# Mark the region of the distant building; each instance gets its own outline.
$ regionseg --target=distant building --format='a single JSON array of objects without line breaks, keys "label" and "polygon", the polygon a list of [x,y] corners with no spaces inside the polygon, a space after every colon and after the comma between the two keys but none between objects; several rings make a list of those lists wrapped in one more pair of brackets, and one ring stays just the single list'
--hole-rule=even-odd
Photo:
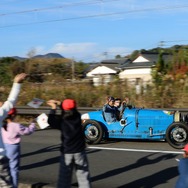
[{"label": "distant building", "polygon": [[[114,77],[118,75],[121,80],[126,80],[131,84],[137,87],[139,91],[141,85],[144,86],[147,84],[151,83],[152,79],[152,75],[151,74],[152,70],[156,65],[158,61],[159,55],[158,53],[142,53],[133,61],[127,58],[123,58],[100,61],[102,62],[95,64],[94,63],[86,73],[86,77],[92,79],[95,86],[103,84],[106,84],[112,81],[113,81]],[[172,56],[168,54],[165,54],[162,56],[165,62],[167,63],[171,61]]]},{"label": "distant building", "polygon": [[130,61],[129,59],[125,58],[121,58],[119,59],[105,60],[100,62],[100,63],[93,65],[90,68],[87,72],[86,75],[87,78],[91,78],[93,82],[94,85],[96,86],[100,85],[104,85],[112,81],[113,81],[114,77],[119,74],[120,69],[119,67],[126,63]]},{"label": "distant building", "polygon": [[[139,82],[146,83],[151,82],[152,80],[151,72],[154,67],[155,67],[157,62],[158,62],[159,54],[157,53],[144,53],[142,54],[141,54],[133,61],[128,64],[124,65],[126,66],[121,67],[121,71],[119,74],[119,78],[122,79],[126,79],[130,82],[138,84]],[[163,57],[164,61],[168,62],[169,61],[171,60],[171,55],[167,54],[164,54]]]}]

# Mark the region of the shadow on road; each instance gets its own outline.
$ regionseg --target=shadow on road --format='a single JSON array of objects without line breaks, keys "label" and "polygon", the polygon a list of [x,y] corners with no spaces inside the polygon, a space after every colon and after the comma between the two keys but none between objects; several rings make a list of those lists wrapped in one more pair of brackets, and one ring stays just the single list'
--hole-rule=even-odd
[{"label": "shadow on road", "polygon": [[20,167],[20,170],[27,170],[32,168],[36,168],[48,165],[52,165],[53,164],[61,162],[60,161],[60,157],[59,156],[57,157],[51,158],[46,160],[31,164],[23,166]]},{"label": "shadow on road", "polygon": [[[178,173],[177,167],[170,167],[152,175],[146,177],[135,181],[128,184],[123,184],[125,185],[120,186],[120,188],[126,187],[133,188],[141,188],[139,187],[146,188],[150,188],[161,184],[166,182],[170,179],[175,177],[179,174]],[[92,183],[93,182],[103,179],[112,177],[122,173],[128,172],[129,170],[133,170],[140,167],[157,163],[163,160],[175,159],[174,158],[178,155],[173,154],[169,154],[163,155],[159,157],[153,159],[149,159],[149,157],[156,155],[154,154],[150,154],[145,157],[141,158],[134,163],[124,167],[111,170],[104,173],[91,178]]]},{"label": "shadow on road", "polygon": [[[20,170],[27,170],[32,168],[36,168],[48,165],[53,165],[51,164],[59,163],[60,161],[60,152],[59,155],[56,157],[50,158],[36,163],[30,164],[23,166],[20,167]],[[24,154],[21,155],[21,158],[39,154],[44,153],[58,151],[60,151],[60,144],[56,145],[53,145],[36,151]],[[93,153],[101,151],[99,150],[86,150],[86,153],[90,154]],[[40,157],[39,160],[41,160]]]},{"label": "shadow on road", "polygon": [[32,152],[30,152],[25,154],[21,154],[21,158],[26,157],[33,155],[39,154],[42,153],[50,152],[59,151],[60,149],[60,144],[56,145],[54,145],[46,147],[47,148],[42,148],[42,149]]},{"label": "shadow on road", "polygon": [[137,188],[150,188],[154,187],[158,185],[167,183],[167,181],[177,176],[178,174],[178,172],[177,167],[171,167],[167,169],[165,169],[159,172],[143,178],[141,179],[139,179],[135,181],[118,187],[119,188],[134,188],[132,187]]}]

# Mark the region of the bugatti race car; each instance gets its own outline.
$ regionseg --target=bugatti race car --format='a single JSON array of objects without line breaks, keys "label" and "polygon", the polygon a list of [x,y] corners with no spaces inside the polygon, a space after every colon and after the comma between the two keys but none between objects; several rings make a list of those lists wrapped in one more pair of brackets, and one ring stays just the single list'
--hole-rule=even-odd
[{"label": "bugatti race car", "polygon": [[173,147],[177,149],[183,148],[188,141],[188,119],[186,114],[181,113],[177,111],[169,111],[157,109],[148,109],[132,107],[126,107],[123,112],[121,120],[110,124],[107,123],[104,118],[103,111],[99,110],[86,113],[82,115],[83,127],[85,135],[86,142],[89,144],[98,144],[103,140],[111,138],[116,139],[134,139],[157,140],[165,140]]}]

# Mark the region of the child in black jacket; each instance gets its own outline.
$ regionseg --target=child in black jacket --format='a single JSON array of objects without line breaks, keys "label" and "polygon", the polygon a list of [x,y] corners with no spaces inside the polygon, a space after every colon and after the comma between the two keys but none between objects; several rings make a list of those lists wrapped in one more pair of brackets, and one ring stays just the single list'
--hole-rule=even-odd
[{"label": "child in black jacket", "polygon": [[[72,99],[65,99],[62,103],[58,101],[54,100],[50,100],[46,103],[52,108],[48,117],[48,122],[52,128],[56,128],[61,130],[61,139],[62,143],[61,148],[61,159],[59,175],[58,184],[57,188],[67,188],[71,187],[71,181],[73,168],[75,167],[78,183],[80,188],[89,188],[91,187],[89,170],[88,166],[88,162],[85,150],[85,141],[81,123],[81,116],[76,107],[76,102]],[[58,104],[62,110],[61,118],[57,118],[56,113],[56,108]]]}]

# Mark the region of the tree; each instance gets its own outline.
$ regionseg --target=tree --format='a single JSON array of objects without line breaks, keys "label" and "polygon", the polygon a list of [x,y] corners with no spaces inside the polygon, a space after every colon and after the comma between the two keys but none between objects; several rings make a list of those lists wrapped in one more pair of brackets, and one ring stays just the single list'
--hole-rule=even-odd
[{"label": "tree", "polygon": [[0,61],[0,83],[3,84],[8,84],[12,83],[12,79],[10,79],[14,76],[12,72],[11,68],[10,68],[13,63],[13,62],[17,61],[13,58],[7,57],[6,58],[2,58]]},{"label": "tree", "polygon": [[138,56],[140,52],[138,50],[134,50],[136,51],[133,51],[131,55],[128,56],[128,58],[132,59],[130,60],[135,60]]},{"label": "tree", "polygon": [[81,62],[75,62],[75,74],[76,78],[83,78],[84,76],[84,72],[87,67],[89,67],[89,65],[85,63]]},{"label": "tree", "polygon": [[116,54],[115,59],[117,59],[121,58],[121,55],[117,55]]},{"label": "tree", "polygon": [[20,74],[18,73],[26,72],[25,65],[25,61],[19,61],[17,60],[13,62],[11,66],[11,68],[13,75]]},{"label": "tree", "polygon": [[37,51],[36,48],[32,48],[27,54],[28,58],[31,58],[35,56]]},{"label": "tree", "polygon": [[156,85],[157,86],[162,84],[163,77],[166,73],[167,72],[165,62],[164,62],[162,53],[160,53],[158,59],[157,64],[156,62],[156,66],[152,71],[152,76],[153,80]]},{"label": "tree", "polygon": [[188,47],[186,46],[182,46],[181,49],[179,45],[178,48],[176,44],[176,51],[175,49],[173,57],[173,61],[171,65],[171,66],[168,71],[168,74],[172,75],[175,79],[177,78],[179,78],[177,79],[182,78],[186,75],[188,75]]}]

